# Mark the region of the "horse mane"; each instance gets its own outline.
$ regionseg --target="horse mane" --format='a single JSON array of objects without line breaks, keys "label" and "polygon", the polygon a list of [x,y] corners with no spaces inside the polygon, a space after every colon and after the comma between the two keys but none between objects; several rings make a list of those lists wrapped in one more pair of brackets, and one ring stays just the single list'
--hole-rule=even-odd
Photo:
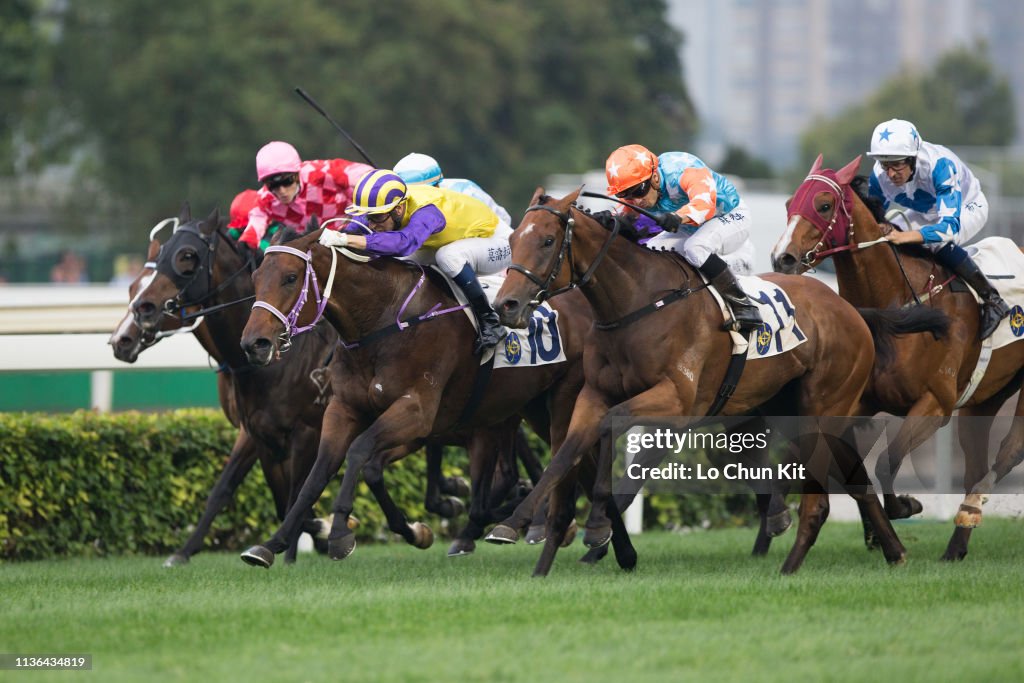
[{"label": "horse mane", "polygon": [[[883,201],[879,197],[871,196],[868,191],[869,183],[867,176],[858,175],[851,182],[851,187],[857,196],[864,203],[871,213],[873,218],[880,226],[888,223],[885,219],[885,213]],[[926,248],[917,244],[905,244],[898,247],[899,251],[907,255],[924,259],[930,261],[934,261],[934,254]]]},{"label": "horse mane", "polygon": [[866,175],[858,175],[852,180],[850,185],[854,192],[868,208],[876,222],[881,223],[885,222],[884,213],[884,207],[881,198],[876,197],[869,195],[869,181]]}]

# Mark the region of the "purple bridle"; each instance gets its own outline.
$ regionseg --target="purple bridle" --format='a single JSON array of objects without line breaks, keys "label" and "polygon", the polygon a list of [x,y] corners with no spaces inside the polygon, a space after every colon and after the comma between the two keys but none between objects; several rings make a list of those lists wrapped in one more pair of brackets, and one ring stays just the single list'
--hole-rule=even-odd
[{"label": "purple bridle", "polygon": [[[306,263],[306,269],[304,282],[301,294],[289,313],[286,315],[273,306],[263,301],[257,301],[252,305],[253,309],[260,308],[265,309],[281,321],[285,328],[285,343],[290,346],[290,337],[305,332],[316,326],[323,316],[330,293],[330,287],[333,277],[328,279],[328,285],[321,297],[317,276],[312,265],[312,254],[311,250],[303,252],[288,246],[277,245],[267,247],[265,251],[266,256],[272,253],[287,253],[303,259]],[[315,298],[317,303],[317,312],[312,322],[306,326],[298,327],[297,320],[308,299],[310,280],[313,285]]]}]

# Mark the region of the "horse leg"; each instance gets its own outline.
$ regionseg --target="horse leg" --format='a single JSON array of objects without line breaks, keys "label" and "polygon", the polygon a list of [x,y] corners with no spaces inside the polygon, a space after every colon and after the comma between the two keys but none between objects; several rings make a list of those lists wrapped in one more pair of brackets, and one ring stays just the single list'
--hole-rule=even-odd
[{"label": "horse leg", "polygon": [[259,457],[262,446],[248,435],[243,428],[239,433],[232,448],[229,458],[208,497],[201,517],[195,528],[182,547],[177,550],[164,561],[163,567],[171,567],[187,564],[192,556],[201,550],[204,538],[209,531],[214,519],[232,499],[238,487],[248,474]]},{"label": "horse leg", "polygon": [[826,439],[834,456],[834,462],[848,494],[855,500],[862,515],[867,517],[885,557],[890,564],[896,565],[905,564],[906,552],[878,499],[859,453],[847,439],[853,435],[848,431],[842,436],[831,436]]},{"label": "horse leg", "polygon": [[[332,477],[337,473],[360,426],[357,416],[351,414],[342,401],[331,400],[324,414],[322,433],[315,461],[293,505],[287,512],[281,525],[271,538],[261,545],[254,545],[241,554],[241,559],[248,564],[268,568],[273,564],[275,554],[282,553],[301,531],[301,527],[308,513],[316,503]],[[344,523],[348,522],[347,516]]]},{"label": "horse leg", "polygon": [[[532,519],[538,506],[542,504],[556,485],[568,476],[578,464],[582,455],[596,443],[600,418],[608,408],[599,394],[588,386],[584,386],[573,410],[567,435],[556,451],[538,483],[511,515],[492,529],[485,539],[489,542],[501,544],[514,543]],[[553,448],[558,440],[553,438],[552,442]]]},{"label": "horse leg", "polygon": [[[405,515],[391,497],[384,484],[383,471],[385,465],[392,461],[391,456],[397,451],[405,453],[403,446],[396,449],[374,453],[363,467],[362,472],[367,485],[385,516],[390,530],[400,535],[409,544],[421,549],[428,549],[433,543],[434,537],[431,529],[426,525],[419,522],[410,525]],[[332,559],[344,559],[335,557]]]},{"label": "horse leg", "polygon": [[[342,479],[342,483],[332,508],[334,516],[328,542],[330,558],[338,560],[346,558],[355,548],[354,534],[347,524],[354,505],[356,485],[364,469],[375,453],[380,454],[424,438],[429,434],[437,409],[440,393],[424,396],[414,391],[391,405],[362,433],[352,441],[348,456],[349,463]],[[420,522],[409,525],[402,514],[392,505],[393,509],[383,509],[389,517],[389,528],[403,536],[410,544],[423,548],[428,547],[428,537],[432,543],[432,533],[428,527]],[[383,458],[377,457],[377,464],[369,471],[375,486],[374,494],[384,496],[383,500],[390,500],[382,483]]]},{"label": "horse leg", "polygon": [[528,477],[532,484],[536,485],[539,481],[543,473],[544,468],[538,456],[531,447],[525,431],[525,427],[521,426],[517,429],[514,443],[515,455],[523,465]]},{"label": "horse leg", "polygon": [[558,483],[550,495],[548,501],[548,514],[544,546],[533,573],[533,577],[544,577],[548,575],[558,550],[575,516],[576,484],[576,476],[568,476]]},{"label": "horse leg", "polygon": [[[287,454],[280,466],[287,469],[288,496],[285,510],[290,510],[298,497],[299,492],[309,470],[310,463],[308,454],[317,451],[320,431],[301,425],[291,432]],[[309,533],[316,545],[318,537],[322,537],[321,546],[326,551],[327,523],[315,519],[313,507],[307,511],[301,527],[301,532],[290,540],[284,559],[286,563],[294,563],[297,557],[299,540],[302,532]]]},{"label": "horse leg", "polygon": [[443,454],[443,447],[435,443],[429,443],[424,447],[427,465],[427,482],[424,507],[427,511],[447,519],[452,519],[462,514],[465,510],[465,505],[460,499],[453,496],[442,498],[441,489],[451,490],[457,486],[451,482],[446,482],[441,470]]},{"label": "horse leg", "polygon": [[[610,520],[607,513],[612,492],[612,469],[614,454],[612,439],[612,425],[625,428],[623,418],[655,418],[687,415],[687,411],[680,401],[675,384],[668,380],[664,380],[653,387],[610,409],[600,422],[598,433],[599,451],[592,497],[593,502],[586,526],[584,544],[590,547],[602,546],[610,540],[612,532]],[[622,483],[639,489],[640,483],[628,478]]]},{"label": "horse leg", "polygon": [[794,544],[781,569],[781,574],[793,574],[800,568],[810,549],[814,544],[821,528],[828,516],[829,510],[828,494],[819,489],[817,485],[804,487],[798,511],[798,527]]},{"label": "horse leg", "polygon": [[907,518],[922,511],[920,502],[909,496],[899,496],[894,493],[893,481],[906,455],[927,441],[941,426],[948,414],[933,393],[926,393],[913,405],[902,422],[895,437],[890,441],[884,453],[879,457],[875,470],[885,501],[885,511],[890,519],[898,519]]},{"label": "horse leg", "polygon": [[489,513],[493,504],[492,487],[494,481],[496,464],[499,458],[510,458],[512,449],[511,437],[519,418],[515,418],[511,426],[507,424],[493,430],[479,429],[475,430],[469,441],[468,449],[470,460],[470,478],[472,487],[468,522],[462,531],[449,547],[448,552],[449,557],[461,556],[474,552],[476,539],[482,536],[484,528],[491,521]]}]

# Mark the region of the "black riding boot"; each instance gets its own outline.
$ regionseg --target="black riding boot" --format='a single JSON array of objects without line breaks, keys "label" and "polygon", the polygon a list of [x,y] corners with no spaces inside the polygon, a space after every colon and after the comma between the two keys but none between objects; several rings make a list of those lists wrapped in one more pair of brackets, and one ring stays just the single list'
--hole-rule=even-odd
[{"label": "black riding boot", "polygon": [[764,322],[757,306],[741,288],[733,273],[729,269],[726,263],[716,254],[712,254],[700,268],[702,272],[728,303],[735,319],[733,323],[728,323],[723,327],[728,330],[734,325],[738,325],[740,334],[747,338],[753,330],[759,329]]},{"label": "black riding boot", "polygon": [[474,347],[474,354],[479,355],[485,350],[496,345],[503,340],[507,332],[501,323],[498,315],[491,306],[474,271],[468,264],[452,279],[467,296],[471,308],[477,320],[479,328],[479,334]]},{"label": "black riding boot", "polygon": [[999,293],[980,270],[967,252],[958,246],[951,244],[936,252],[936,259],[942,264],[948,267],[974,290],[982,300],[979,327],[979,339],[983,340],[993,334],[1001,320],[1009,315],[1010,309]]}]

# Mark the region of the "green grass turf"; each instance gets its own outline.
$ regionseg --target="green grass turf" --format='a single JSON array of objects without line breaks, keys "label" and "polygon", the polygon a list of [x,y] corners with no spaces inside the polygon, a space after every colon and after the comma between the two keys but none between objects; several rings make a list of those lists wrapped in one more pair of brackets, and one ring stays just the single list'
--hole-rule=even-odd
[{"label": "green grass turf", "polygon": [[621,573],[609,559],[597,567],[580,566],[581,544],[562,550],[548,579],[529,578],[538,548],[481,546],[473,557],[447,559],[442,544],[424,552],[400,544],[361,546],[343,563],[305,554],[290,568],[279,561],[270,571],[245,566],[234,554],[200,554],[187,568],[163,569],[160,558],[139,557],[0,565],[0,652],[93,654],[93,672],[0,672],[0,680],[384,681],[805,681],[858,680],[999,681],[1024,679],[1024,521],[989,519],[974,534],[969,557],[959,564],[938,562],[952,525],[927,521],[896,523],[911,558],[905,567],[889,568],[879,553],[864,550],[858,524],[828,523],[799,575],[784,578],[777,572],[793,540],[793,531],[776,541],[767,559],[748,556],[754,532],[743,529],[678,534],[650,533],[635,538],[641,561],[635,573]]}]

